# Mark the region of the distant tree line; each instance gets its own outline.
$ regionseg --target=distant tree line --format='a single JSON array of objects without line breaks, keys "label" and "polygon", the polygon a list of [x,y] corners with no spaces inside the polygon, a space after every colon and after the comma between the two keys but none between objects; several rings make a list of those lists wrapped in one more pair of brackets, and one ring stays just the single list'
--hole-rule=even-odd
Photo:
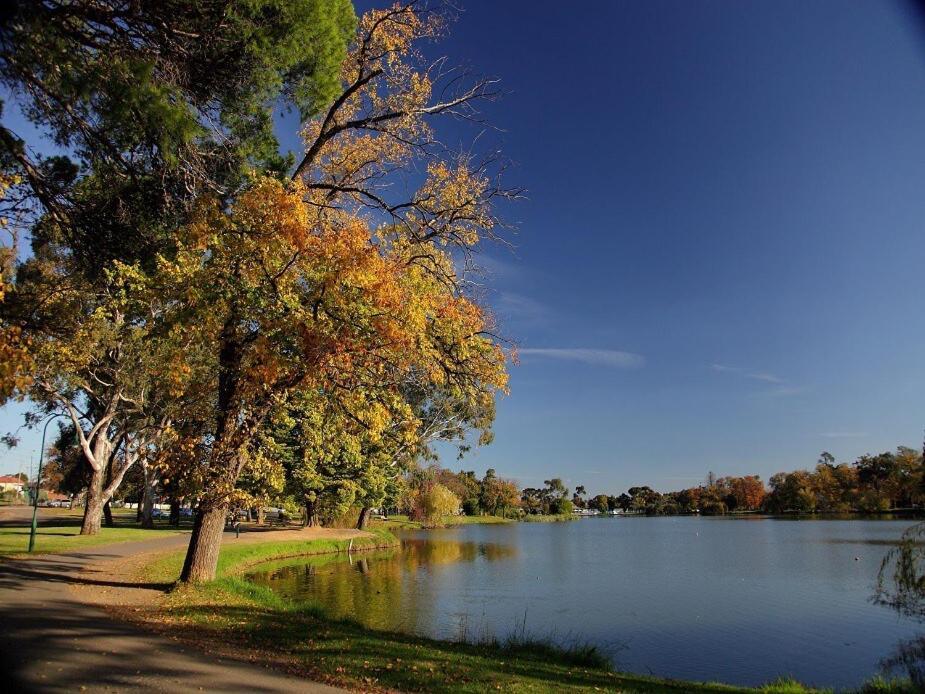
[{"label": "distant tree line", "polygon": [[601,494],[585,499],[584,488],[579,486],[573,498],[575,506],[606,512],[618,510],[623,512],[662,515],[697,513],[713,515],[737,512],[798,513],[829,512],[877,512],[895,509],[917,508],[925,504],[925,470],[922,453],[914,449],[900,446],[895,452],[861,456],[852,463],[838,463],[830,453],[823,452],[813,470],[799,470],[772,475],[766,487],[758,475],[716,478],[711,472],[703,485],[662,494],[646,486],[636,486],[617,496]]}]

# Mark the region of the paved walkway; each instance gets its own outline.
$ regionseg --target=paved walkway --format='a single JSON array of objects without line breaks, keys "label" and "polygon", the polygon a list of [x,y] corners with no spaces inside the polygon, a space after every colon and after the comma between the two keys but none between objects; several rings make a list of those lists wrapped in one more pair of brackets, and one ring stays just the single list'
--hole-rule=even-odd
[{"label": "paved walkway", "polygon": [[0,689],[13,692],[134,691],[281,692],[332,693],[345,691],[233,660],[221,659],[126,623],[118,622],[101,608],[81,600],[69,586],[86,586],[88,590],[127,587],[116,579],[80,573],[92,562],[117,560],[145,552],[184,547],[188,541],[188,534],[146,541],[114,545],[20,561],[0,561]]}]

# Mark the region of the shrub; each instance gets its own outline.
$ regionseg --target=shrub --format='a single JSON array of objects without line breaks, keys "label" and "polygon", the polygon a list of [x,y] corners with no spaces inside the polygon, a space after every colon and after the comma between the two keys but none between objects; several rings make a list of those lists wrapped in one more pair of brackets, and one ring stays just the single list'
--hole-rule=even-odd
[{"label": "shrub", "polygon": [[459,498],[444,485],[437,483],[419,491],[414,495],[413,515],[414,519],[429,527],[434,527],[441,523],[443,516],[457,514],[460,508]]},{"label": "shrub", "polygon": [[550,505],[550,513],[553,515],[568,515],[572,513],[574,509],[574,506],[571,500],[563,498],[559,498],[552,501]]}]

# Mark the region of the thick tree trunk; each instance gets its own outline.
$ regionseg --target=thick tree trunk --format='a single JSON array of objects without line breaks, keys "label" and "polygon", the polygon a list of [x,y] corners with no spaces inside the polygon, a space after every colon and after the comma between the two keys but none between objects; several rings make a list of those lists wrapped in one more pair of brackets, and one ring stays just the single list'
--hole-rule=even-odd
[{"label": "thick tree trunk", "polygon": [[83,521],[80,532],[81,535],[94,535],[100,532],[104,502],[103,501],[103,484],[105,472],[102,470],[92,470],[92,474],[90,483],[87,488]]},{"label": "thick tree trunk", "polygon": [[316,505],[315,501],[307,499],[305,501],[305,527],[314,527],[318,525]]},{"label": "thick tree trunk", "polygon": [[368,507],[361,508],[359,517],[356,526],[357,529],[362,530],[366,528],[368,522],[370,511]]},{"label": "thick tree trunk", "polygon": [[154,528],[153,515],[156,486],[156,478],[154,469],[150,466],[146,465],[143,471],[144,496],[141,525],[144,528]]},{"label": "thick tree trunk", "polygon": [[181,576],[181,582],[198,583],[214,580],[228,506],[224,504],[205,510],[200,510],[196,515],[191,538]]},{"label": "thick tree trunk", "polygon": [[169,524],[172,526],[179,526],[180,522],[180,502],[175,499],[171,499],[170,501]]},{"label": "thick tree trunk", "polygon": [[264,525],[265,521],[265,512],[263,507],[257,507],[256,512],[256,516],[257,520],[256,521],[257,525]]},{"label": "thick tree trunk", "polygon": [[104,523],[106,527],[113,527],[114,525],[113,517],[111,507],[110,500],[107,499],[103,505],[103,511]]}]

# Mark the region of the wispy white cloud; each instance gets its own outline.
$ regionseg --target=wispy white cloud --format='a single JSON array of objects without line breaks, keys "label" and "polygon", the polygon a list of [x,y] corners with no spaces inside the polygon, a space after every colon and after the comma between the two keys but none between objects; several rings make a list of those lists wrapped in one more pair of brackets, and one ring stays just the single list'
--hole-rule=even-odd
[{"label": "wispy white cloud", "polygon": [[525,274],[525,269],[523,264],[514,256],[510,255],[503,259],[485,254],[480,254],[472,258],[473,268],[476,272],[494,280],[499,280],[503,279],[509,281],[522,278]]},{"label": "wispy white cloud", "polygon": [[784,382],[781,378],[773,374],[765,372],[753,372],[749,373],[745,373],[746,377],[751,379],[765,382],[778,384]]},{"label": "wispy white cloud", "polygon": [[741,373],[743,369],[718,363],[711,364],[711,369],[716,372],[721,373]]},{"label": "wispy white cloud", "polygon": [[545,321],[549,316],[549,309],[543,304],[527,296],[513,292],[499,292],[494,304],[498,316],[503,319],[522,322],[536,323]]},{"label": "wispy white cloud", "polygon": [[620,368],[637,368],[645,365],[645,358],[641,355],[629,352],[609,349],[575,348],[520,348],[517,353],[522,356],[534,356],[562,360],[579,362],[592,365]]},{"label": "wispy white cloud", "polygon": [[805,388],[791,385],[781,385],[769,390],[758,393],[758,395],[769,397],[787,397],[799,394],[805,391]]},{"label": "wispy white cloud", "polygon": [[715,373],[733,374],[745,379],[751,380],[773,385],[774,387],[754,394],[764,397],[787,397],[803,392],[805,388],[789,384],[782,378],[772,373],[765,371],[758,371],[714,362],[710,367]]},{"label": "wispy white cloud", "polygon": [[867,432],[851,431],[833,431],[821,433],[822,437],[835,439],[842,438],[860,438],[868,436]]},{"label": "wispy white cloud", "polygon": [[749,379],[778,384],[783,383],[783,379],[776,375],[768,372],[760,371],[751,371],[743,368],[717,363],[712,363],[711,368],[714,372],[723,373],[737,374]]}]

